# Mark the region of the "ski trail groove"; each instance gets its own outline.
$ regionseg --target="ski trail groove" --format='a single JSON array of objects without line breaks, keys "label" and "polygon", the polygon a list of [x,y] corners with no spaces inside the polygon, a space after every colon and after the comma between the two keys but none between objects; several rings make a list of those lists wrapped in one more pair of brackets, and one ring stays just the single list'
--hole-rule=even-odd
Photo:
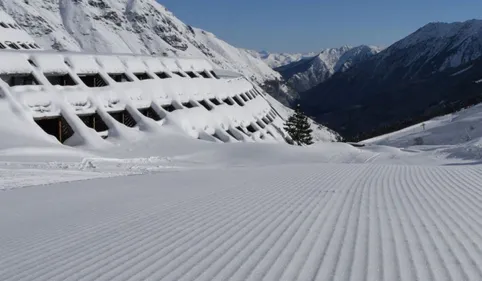
[{"label": "ski trail groove", "polygon": [[0,280],[12,281],[109,280],[117,281],[132,280],[256,280],[411,281],[435,280],[440,281],[482,281],[482,168],[475,166],[468,167],[384,165],[366,164],[307,164],[225,169],[221,171],[207,170],[192,170],[135,176],[56,184],[40,190],[36,188],[12,190],[0,194],[0,252]]}]

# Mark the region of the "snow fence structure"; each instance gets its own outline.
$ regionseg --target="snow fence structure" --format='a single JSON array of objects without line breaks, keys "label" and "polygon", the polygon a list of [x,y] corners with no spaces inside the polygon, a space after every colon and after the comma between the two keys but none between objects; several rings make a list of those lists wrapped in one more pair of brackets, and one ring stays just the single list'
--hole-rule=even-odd
[{"label": "snow fence structure", "polygon": [[45,133],[53,136],[61,143],[68,145],[102,145],[103,139],[111,138],[134,139],[137,132],[159,131],[163,125],[174,126],[191,137],[215,142],[258,141],[284,142],[283,120],[265,98],[265,93],[243,77],[226,77],[218,73],[208,61],[200,59],[163,57],[126,54],[94,54],[67,52],[24,50],[0,50],[0,80],[4,94],[21,107]]}]

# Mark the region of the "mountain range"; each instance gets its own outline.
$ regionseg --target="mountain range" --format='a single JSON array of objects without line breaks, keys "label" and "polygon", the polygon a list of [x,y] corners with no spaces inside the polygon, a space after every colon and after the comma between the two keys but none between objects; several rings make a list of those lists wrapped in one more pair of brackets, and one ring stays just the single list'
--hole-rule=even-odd
[{"label": "mountain range", "polygon": [[254,56],[248,51],[234,47],[209,32],[185,24],[163,6],[153,0],[6,0],[0,2],[0,8],[6,12],[35,39],[41,47],[47,49],[94,52],[119,53],[132,53],[170,55],[207,58],[219,68],[237,72],[242,74],[265,89],[269,93],[283,103],[288,104],[295,96],[294,92],[286,86],[281,75],[270,67],[259,58]]},{"label": "mountain range", "polygon": [[287,82],[289,86],[299,93],[306,91],[325,81],[335,73],[345,71],[354,65],[367,59],[381,51],[380,47],[362,45],[356,47],[344,46],[336,48],[325,49],[315,56],[307,59],[302,59],[274,69],[279,72]]},{"label": "mountain range", "polygon": [[482,78],[482,20],[471,20],[466,22],[448,23],[430,23],[377,54],[342,71],[336,73],[326,81],[307,91],[300,94],[300,101],[304,109],[310,116],[340,132],[349,139],[356,139],[362,136],[372,136],[395,127],[425,120],[431,117],[456,110],[479,101],[482,93],[482,83],[475,83]]}]

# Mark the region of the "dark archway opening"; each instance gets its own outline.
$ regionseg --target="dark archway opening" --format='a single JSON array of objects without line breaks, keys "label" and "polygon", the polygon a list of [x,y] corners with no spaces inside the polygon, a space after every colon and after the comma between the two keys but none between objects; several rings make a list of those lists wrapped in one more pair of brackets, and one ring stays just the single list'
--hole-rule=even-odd
[{"label": "dark archway opening", "polygon": [[134,73],[135,76],[140,80],[144,80],[153,79],[148,73],[144,72],[142,73]]},{"label": "dark archway opening", "polygon": [[57,138],[60,143],[64,143],[67,139],[73,136],[74,132],[73,130],[66,120],[61,116],[55,116],[57,117],[52,117],[35,119],[35,121],[39,127],[43,129],[46,133],[51,135]]},{"label": "dark archway opening", "polygon": [[79,77],[83,82],[86,86],[91,87],[104,87],[108,85],[98,72],[97,74],[78,74]]},{"label": "dark archway opening", "polygon": [[110,112],[108,113],[117,121],[123,124],[128,127],[132,127],[136,126],[137,123],[130,113],[126,110],[122,110],[124,111]]},{"label": "dark archway opening", "polygon": [[257,131],[254,126],[250,124],[247,128],[247,130],[251,133],[255,133]]},{"label": "dark archway opening", "polygon": [[148,107],[150,108],[138,109],[140,113],[147,117],[153,119],[155,121],[160,121],[162,119],[152,107]]},{"label": "dark archway opening", "polygon": [[15,86],[32,85],[38,85],[40,84],[36,78],[34,77],[32,73],[27,73],[23,74],[14,74],[0,75],[0,79],[1,79],[5,82],[11,87]]},{"label": "dark archway opening", "polygon": [[93,129],[97,132],[98,132],[100,136],[104,139],[108,137],[108,127],[102,119],[96,112],[95,114],[83,115],[79,116],[79,118],[83,121],[86,126]]},{"label": "dark archway opening", "polygon": [[48,73],[44,73],[44,74],[47,79],[52,85],[67,86],[73,86],[77,85],[77,84],[70,75],[71,74],[60,74]]},{"label": "dark archway opening", "polygon": [[108,75],[115,81],[119,83],[130,82],[132,82],[132,79],[128,77],[125,73],[109,73]]}]

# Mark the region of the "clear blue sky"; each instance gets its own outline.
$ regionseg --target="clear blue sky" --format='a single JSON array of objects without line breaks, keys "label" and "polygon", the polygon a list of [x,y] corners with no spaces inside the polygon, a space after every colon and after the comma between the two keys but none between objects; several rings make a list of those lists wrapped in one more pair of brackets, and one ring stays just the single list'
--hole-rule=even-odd
[{"label": "clear blue sky", "polygon": [[356,45],[365,44],[387,46],[404,37],[429,22],[438,21],[454,22],[482,17],[482,0],[476,0],[315,0],[157,0],[187,24],[212,32],[225,41],[238,47],[275,52],[299,52],[318,51],[324,48],[346,45]]}]

